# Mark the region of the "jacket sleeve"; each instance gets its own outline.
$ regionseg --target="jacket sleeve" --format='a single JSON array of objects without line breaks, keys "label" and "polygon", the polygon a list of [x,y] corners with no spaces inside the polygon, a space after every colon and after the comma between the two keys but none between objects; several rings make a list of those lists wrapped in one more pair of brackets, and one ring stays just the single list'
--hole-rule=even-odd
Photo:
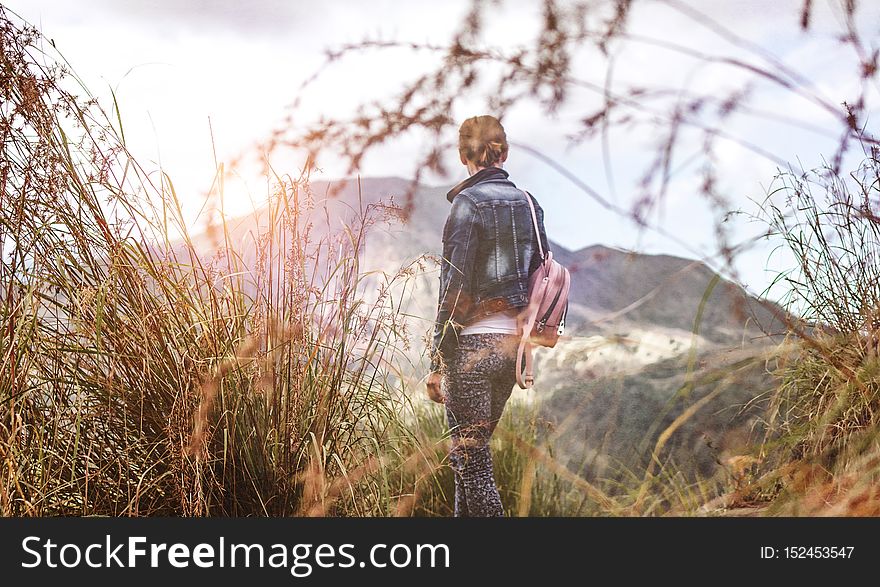
[{"label": "jacket sleeve", "polygon": [[[545,254],[550,250],[544,226],[544,214],[543,210],[535,198],[529,194],[530,197],[534,206],[537,219],[539,236],[543,250]],[[531,275],[541,264],[543,260],[540,255],[540,250],[536,245],[533,250],[533,254],[529,266],[529,275]]]},{"label": "jacket sleeve", "polygon": [[473,269],[479,235],[478,212],[475,203],[465,195],[461,194],[455,198],[443,232],[443,255],[441,261],[440,285],[437,314],[434,327],[431,354],[431,372],[438,372],[448,359],[457,344],[457,338],[462,326],[457,320],[467,314],[472,300],[472,281]]}]

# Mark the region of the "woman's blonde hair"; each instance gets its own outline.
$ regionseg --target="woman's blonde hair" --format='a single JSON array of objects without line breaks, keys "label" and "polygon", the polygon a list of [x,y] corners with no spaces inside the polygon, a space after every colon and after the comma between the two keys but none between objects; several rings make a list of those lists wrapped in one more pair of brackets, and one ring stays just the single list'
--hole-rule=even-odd
[{"label": "woman's blonde hair", "polygon": [[505,158],[509,147],[504,129],[498,119],[490,115],[474,116],[464,121],[459,130],[459,151],[464,160],[475,164],[480,167],[489,167],[495,165]]}]

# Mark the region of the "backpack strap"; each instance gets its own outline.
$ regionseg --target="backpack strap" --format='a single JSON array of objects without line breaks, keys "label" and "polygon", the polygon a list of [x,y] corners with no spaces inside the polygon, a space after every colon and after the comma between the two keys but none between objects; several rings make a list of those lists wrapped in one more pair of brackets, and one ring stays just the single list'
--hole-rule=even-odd
[{"label": "backpack strap", "polygon": [[527,202],[529,206],[532,218],[539,250],[542,260],[546,260],[546,255],[543,249],[537,217],[533,202],[531,197],[529,193],[525,190],[521,190],[525,194]]},{"label": "backpack strap", "polygon": [[521,389],[528,389],[532,387],[534,382],[532,344],[528,341],[526,336],[521,340],[517,350],[516,373],[516,379],[517,383]]},{"label": "backpack strap", "polygon": [[520,388],[525,389],[532,387],[534,381],[533,368],[532,344],[529,340],[537,317],[537,308],[531,300],[526,310],[520,317],[518,321],[521,336],[517,350],[516,371],[516,380]]},{"label": "backpack strap", "polygon": [[[532,345],[529,340],[537,315],[538,308],[533,299],[529,300],[524,320],[520,316],[519,325],[521,337],[517,350],[516,373],[517,384],[523,389],[530,389],[534,382]],[[542,245],[536,211],[530,194],[522,189],[530,209],[539,250],[543,264],[547,257]]]}]

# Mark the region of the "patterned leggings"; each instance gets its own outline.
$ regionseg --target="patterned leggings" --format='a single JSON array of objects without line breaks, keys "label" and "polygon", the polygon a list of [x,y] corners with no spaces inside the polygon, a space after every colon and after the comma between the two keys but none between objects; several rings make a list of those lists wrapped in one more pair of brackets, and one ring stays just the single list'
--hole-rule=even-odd
[{"label": "patterned leggings", "polygon": [[453,442],[449,460],[455,474],[455,516],[470,517],[503,516],[503,509],[494,477],[489,441],[515,383],[515,353],[519,338],[509,334],[475,334],[459,336],[457,351],[448,366],[446,377],[446,409]]}]

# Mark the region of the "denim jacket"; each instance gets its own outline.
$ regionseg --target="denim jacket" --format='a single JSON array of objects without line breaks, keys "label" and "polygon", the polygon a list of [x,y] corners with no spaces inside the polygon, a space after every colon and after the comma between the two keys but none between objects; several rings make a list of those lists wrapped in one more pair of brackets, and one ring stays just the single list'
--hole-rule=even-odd
[{"label": "denim jacket", "polygon": [[[439,299],[431,352],[431,372],[439,371],[442,364],[447,364],[457,345],[457,338],[462,326],[479,317],[501,311],[525,307],[528,303],[528,277],[542,262],[529,206],[525,194],[508,179],[508,172],[496,167],[489,167],[479,171],[456,186],[446,195],[452,206],[443,231],[443,253],[441,263]],[[533,197],[543,251],[549,251],[543,221],[543,211]]]}]

